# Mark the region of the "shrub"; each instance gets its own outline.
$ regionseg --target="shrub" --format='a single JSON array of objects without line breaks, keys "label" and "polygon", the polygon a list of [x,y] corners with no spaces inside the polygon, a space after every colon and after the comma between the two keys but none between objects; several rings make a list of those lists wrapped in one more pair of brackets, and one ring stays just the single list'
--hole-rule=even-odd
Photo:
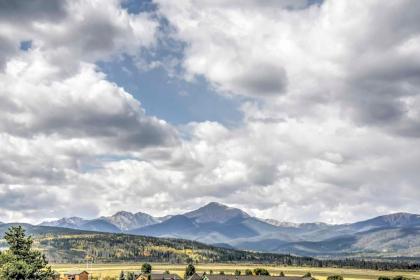
[{"label": "shrub", "polygon": [[245,275],[252,275],[253,274],[252,270],[248,269],[245,270]]},{"label": "shrub", "polygon": [[391,279],[393,280],[409,280],[409,278],[402,276],[396,276]]},{"label": "shrub", "polygon": [[255,268],[254,270],[254,274],[257,275],[270,275],[269,271],[263,268]]},{"label": "shrub", "polygon": [[328,280],[343,280],[343,277],[340,275],[330,275],[332,276],[328,276],[327,279]]}]

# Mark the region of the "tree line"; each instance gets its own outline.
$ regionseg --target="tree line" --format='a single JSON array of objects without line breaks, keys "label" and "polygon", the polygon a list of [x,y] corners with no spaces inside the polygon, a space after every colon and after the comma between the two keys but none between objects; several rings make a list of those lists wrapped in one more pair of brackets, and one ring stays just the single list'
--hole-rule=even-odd
[{"label": "tree line", "polygon": [[[285,277],[284,272],[281,272],[276,275],[272,275],[267,269],[259,267],[252,269],[245,269],[244,275],[248,276],[252,275],[259,276],[274,276]],[[133,272],[127,272],[121,271],[119,277],[110,277],[104,280],[135,280],[137,275]],[[188,264],[185,269],[183,280],[187,280],[196,273],[196,267],[192,264]],[[149,275],[149,277],[152,272],[152,267],[150,263],[145,263],[141,266],[140,270],[141,274]],[[396,276],[392,277],[384,276],[380,276],[377,280],[410,280],[412,279],[402,276]],[[341,275],[331,275],[327,277],[327,280],[344,280],[344,277]],[[302,278],[308,278],[312,280],[318,280],[314,278],[310,272],[306,272],[306,273],[302,275]],[[236,269],[232,275],[238,276],[242,276],[242,270]],[[206,274],[207,276],[207,272],[202,272],[204,273],[200,274],[203,280]],[[217,273],[220,275],[225,275],[225,272],[221,270]],[[214,274],[213,270],[209,270],[210,275]],[[166,270],[165,274],[170,274],[170,272]]]}]

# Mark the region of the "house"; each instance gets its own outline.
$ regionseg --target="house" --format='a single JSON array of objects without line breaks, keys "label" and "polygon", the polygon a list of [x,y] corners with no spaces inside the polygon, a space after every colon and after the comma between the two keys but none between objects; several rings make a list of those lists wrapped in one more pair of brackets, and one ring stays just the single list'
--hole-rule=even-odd
[{"label": "house", "polygon": [[160,273],[156,273],[144,274],[145,273],[141,274],[135,279],[138,280],[181,280],[181,278],[176,274]]},{"label": "house", "polygon": [[89,273],[86,271],[69,271],[64,273],[64,280],[88,280],[89,278]]},{"label": "house", "polygon": [[195,273],[186,280],[202,280],[203,278],[203,276],[198,274],[199,273]]},{"label": "house", "polygon": [[207,274],[202,277],[202,280],[312,280],[312,278],[310,277],[302,277],[294,276],[290,277],[288,276],[276,276],[256,275],[242,275],[238,276],[234,275],[227,275],[211,274]]},{"label": "house", "polygon": [[52,275],[51,280],[60,280],[60,274],[57,272],[53,272],[53,277]]}]

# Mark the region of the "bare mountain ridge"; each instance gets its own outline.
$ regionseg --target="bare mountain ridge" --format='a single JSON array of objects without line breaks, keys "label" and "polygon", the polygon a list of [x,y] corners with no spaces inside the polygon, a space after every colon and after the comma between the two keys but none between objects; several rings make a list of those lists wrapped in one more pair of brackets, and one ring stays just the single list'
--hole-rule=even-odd
[{"label": "bare mountain ridge", "polygon": [[125,211],[121,211],[109,217],[101,217],[100,219],[107,221],[118,227],[121,231],[127,231],[133,229],[155,224],[160,222],[160,220],[148,214],[140,212],[134,214],[130,212]]},{"label": "bare mountain ridge", "polygon": [[240,209],[229,207],[225,205],[216,202],[212,202],[198,209],[184,214],[186,217],[194,219],[197,223],[206,223],[211,222],[222,223],[226,222],[231,219],[236,217],[249,218],[250,216],[246,213]]},{"label": "bare mountain ridge", "polygon": [[160,221],[159,219],[145,213],[140,212],[136,213],[133,213],[125,211],[120,211],[111,216],[106,217],[102,217],[95,219],[89,220],[78,217],[64,218],[54,221],[47,222],[43,222],[39,225],[44,226],[48,226],[63,227],[84,230],[100,231],[109,232],[122,232],[132,230],[132,229],[159,223]]}]

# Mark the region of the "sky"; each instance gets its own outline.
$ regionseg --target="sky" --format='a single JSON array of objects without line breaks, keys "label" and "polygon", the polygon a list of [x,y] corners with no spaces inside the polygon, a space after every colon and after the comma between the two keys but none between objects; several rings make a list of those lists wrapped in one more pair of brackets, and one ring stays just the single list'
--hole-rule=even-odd
[{"label": "sky", "polygon": [[394,212],[420,213],[420,0],[381,1],[325,0],[105,0],[0,0],[0,222],[39,222],[63,217],[78,216],[89,218],[112,214],[120,210],[143,212],[158,216],[185,212],[215,201],[243,209],[252,215],[284,221],[346,223]]}]

